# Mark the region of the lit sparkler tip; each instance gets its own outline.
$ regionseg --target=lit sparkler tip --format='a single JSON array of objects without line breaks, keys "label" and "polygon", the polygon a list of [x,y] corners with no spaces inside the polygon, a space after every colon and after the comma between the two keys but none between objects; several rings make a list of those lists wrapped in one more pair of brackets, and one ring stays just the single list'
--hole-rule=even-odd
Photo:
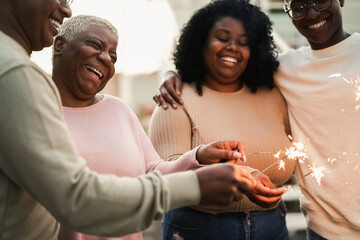
[{"label": "lit sparkler tip", "polygon": [[308,158],[308,156],[305,152],[301,151],[304,149],[304,144],[300,142],[294,142],[292,147],[291,147],[288,149],[286,149],[285,153],[287,157],[287,158],[292,159],[292,160],[297,159],[301,161],[302,161],[306,158]]},{"label": "lit sparkler tip", "polygon": [[355,91],[356,96],[356,100],[357,102],[360,98],[360,86],[355,87],[357,88],[356,93]]},{"label": "lit sparkler tip", "polygon": [[297,150],[303,150],[304,148],[304,144],[300,142],[294,142],[294,146],[295,146]]},{"label": "lit sparkler tip", "polygon": [[282,159],[279,163],[279,167],[278,168],[279,170],[282,169],[285,171],[285,163]]},{"label": "lit sparkler tip", "polygon": [[321,180],[324,175],[323,170],[324,172],[324,167],[315,167],[316,163],[314,163],[313,166],[308,165],[310,169],[310,175],[315,178],[319,185],[320,187],[321,183]]},{"label": "lit sparkler tip", "polygon": [[274,153],[274,158],[275,158],[279,159],[280,153],[281,155],[281,150],[279,150],[275,155]]}]

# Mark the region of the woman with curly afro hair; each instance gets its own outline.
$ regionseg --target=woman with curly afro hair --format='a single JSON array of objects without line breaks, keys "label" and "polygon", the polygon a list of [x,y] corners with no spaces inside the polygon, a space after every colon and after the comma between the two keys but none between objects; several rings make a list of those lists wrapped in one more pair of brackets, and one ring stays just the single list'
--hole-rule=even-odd
[{"label": "woman with curly afro hair", "polygon": [[[287,136],[290,134],[286,104],[278,89],[274,87],[273,75],[278,66],[274,43],[271,36],[272,24],[266,14],[247,0],[215,0],[206,5],[195,13],[184,27],[173,55],[176,68],[183,84],[182,97],[183,103],[178,110],[172,108],[165,110],[159,106],[154,111],[150,125],[150,138],[162,158],[171,161],[176,159],[183,153],[200,144],[206,144],[215,140],[234,139],[243,141],[248,155],[247,162],[239,161],[235,163],[246,167],[251,174],[256,175],[275,161],[272,154],[289,147],[291,143]],[[283,202],[275,202],[266,206],[260,206],[244,196],[241,200],[235,201],[227,207],[198,205],[173,210],[166,214],[163,221],[163,240],[178,239],[198,239],[231,240],[236,239],[271,240],[275,239],[280,240],[289,239],[285,218],[286,211]],[[273,167],[256,177],[258,189],[280,187],[292,176],[295,166],[295,161],[285,159],[286,168],[283,170]],[[160,103],[159,97],[164,96],[154,97]]]}]

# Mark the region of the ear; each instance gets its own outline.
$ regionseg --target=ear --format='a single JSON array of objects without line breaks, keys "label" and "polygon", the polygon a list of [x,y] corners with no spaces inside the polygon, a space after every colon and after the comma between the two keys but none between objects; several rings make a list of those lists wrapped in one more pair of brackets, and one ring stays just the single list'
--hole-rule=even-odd
[{"label": "ear", "polygon": [[66,44],[66,40],[65,38],[61,36],[57,36],[54,41],[54,55],[60,56],[61,55]]},{"label": "ear", "polygon": [[345,2],[344,4],[345,0],[340,0],[340,6],[343,7],[344,7],[344,6]]}]

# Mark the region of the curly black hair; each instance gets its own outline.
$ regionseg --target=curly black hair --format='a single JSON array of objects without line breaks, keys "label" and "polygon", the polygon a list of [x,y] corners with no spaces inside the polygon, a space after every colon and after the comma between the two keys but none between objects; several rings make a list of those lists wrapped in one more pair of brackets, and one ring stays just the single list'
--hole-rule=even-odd
[{"label": "curly black hair", "polygon": [[205,80],[205,65],[203,55],[203,49],[209,33],[213,26],[221,19],[227,17],[231,17],[242,22],[246,30],[251,54],[245,71],[240,77],[241,81],[244,83],[255,93],[259,86],[265,86],[270,89],[274,87],[273,73],[277,70],[279,64],[276,58],[275,44],[271,35],[272,29],[272,23],[266,14],[260,10],[260,8],[251,4],[248,0],[213,0],[213,1],[196,11],[187,23],[182,30],[180,37],[173,54],[173,59],[177,70],[183,82],[191,83],[195,81],[197,92],[202,96],[202,86]]}]

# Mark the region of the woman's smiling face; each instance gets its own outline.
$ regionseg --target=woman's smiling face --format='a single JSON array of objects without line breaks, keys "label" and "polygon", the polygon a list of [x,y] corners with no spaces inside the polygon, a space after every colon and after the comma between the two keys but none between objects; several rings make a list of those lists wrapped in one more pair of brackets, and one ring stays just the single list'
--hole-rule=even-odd
[{"label": "woman's smiling face", "polygon": [[210,29],[207,40],[205,44],[203,53],[205,66],[205,85],[210,88],[217,91],[229,92],[238,91],[241,87],[240,77],[246,69],[250,56],[250,51],[247,34],[242,22],[231,17],[225,17],[217,21],[214,26]]},{"label": "woman's smiling face", "polygon": [[104,88],[115,72],[115,67],[114,65],[117,59],[116,51],[118,43],[117,36],[108,28],[100,26],[90,26],[87,30],[79,34],[72,40],[64,44],[61,55],[59,58],[61,63],[56,66],[60,66],[62,72],[61,75],[62,84],[74,99],[81,100],[88,100],[94,97],[100,91]]}]

